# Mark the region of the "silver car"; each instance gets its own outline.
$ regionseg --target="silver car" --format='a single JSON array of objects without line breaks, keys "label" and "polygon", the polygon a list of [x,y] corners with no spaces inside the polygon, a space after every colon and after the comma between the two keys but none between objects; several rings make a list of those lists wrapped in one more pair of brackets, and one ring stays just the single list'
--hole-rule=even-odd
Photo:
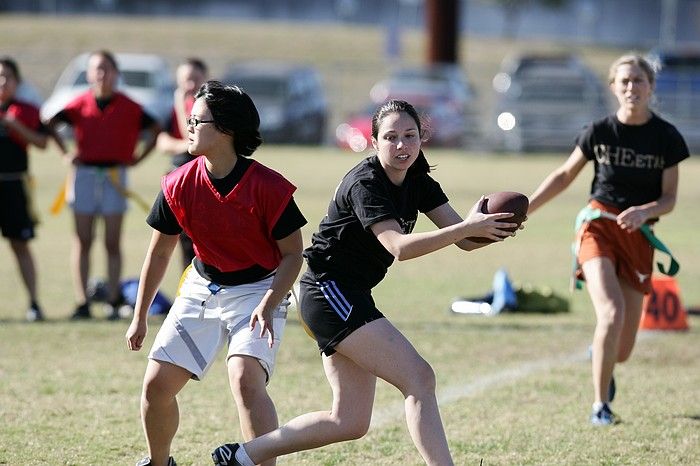
[{"label": "silver car", "polygon": [[[472,144],[480,139],[481,135],[475,92],[465,72],[459,64],[435,63],[427,65],[400,67],[392,71],[388,79],[377,82],[370,92],[370,96],[374,102],[380,103],[388,98],[404,98],[413,104],[418,106],[428,113],[435,124],[436,137],[432,142],[442,145],[461,147],[466,144]],[[430,105],[424,104],[431,94]],[[417,101],[410,101],[413,96]]]},{"label": "silver car", "polygon": [[[174,85],[171,70],[165,59],[157,55],[145,54],[120,53],[115,55],[120,71],[118,89],[142,106],[146,112],[154,118],[163,126],[169,118],[172,110]],[[43,120],[47,120],[56,114],[78,95],[89,88],[86,77],[86,68],[89,54],[84,53],[73,59],[64,70],[60,76],[51,95],[44,103],[41,108],[41,116]]]},{"label": "silver car", "polygon": [[235,63],[229,67],[222,79],[224,83],[238,85],[249,94],[255,103],[260,115],[260,130],[264,141],[271,143],[322,144],[326,137],[326,127],[330,111],[319,72],[313,66],[280,61],[254,61]]},{"label": "silver car", "polygon": [[606,115],[609,110],[608,96],[602,83],[589,68],[576,58],[569,55],[536,56],[528,55],[505,61],[501,72],[494,77],[493,86],[497,95],[491,133],[491,138],[495,149],[518,152],[537,150],[566,151],[573,149],[576,137],[586,124]]}]

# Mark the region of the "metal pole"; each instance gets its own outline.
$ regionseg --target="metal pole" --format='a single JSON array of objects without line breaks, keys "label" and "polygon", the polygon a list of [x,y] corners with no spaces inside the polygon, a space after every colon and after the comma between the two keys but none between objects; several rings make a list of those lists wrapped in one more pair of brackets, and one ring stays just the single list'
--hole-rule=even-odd
[{"label": "metal pole", "polygon": [[428,46],[428,56],[427,58],[429,63],[457,63],[458,59],[457,54],[459,11],[459,0],[426,0],[426,19],[429,43]]}]

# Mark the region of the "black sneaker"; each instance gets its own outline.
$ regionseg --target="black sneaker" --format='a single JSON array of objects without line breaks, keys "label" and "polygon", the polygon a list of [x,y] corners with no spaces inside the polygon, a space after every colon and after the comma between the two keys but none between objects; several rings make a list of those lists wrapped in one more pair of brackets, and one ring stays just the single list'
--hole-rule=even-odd
[{"label": "black sneaker", "polygon": [[219,466],[242,466],[235,458],[235,453],[238,449],[240,447],[238,443],[232,444],[225,444],[215,449],[211,454],[214,465]]},{"label": "black sneaker", "polygon": [[73,320],[87,319],[91,318],[90,308],[88,303],[84,303],[78,306],[77,306],[71,318]]},{"label": "black sneaker", "polygon": [[106,311],[107,319],[111,321],[122,320],[121,308],[126,306],[126,302],[124,296],[120,293],[116,300],[107,303],[106,307]]},{"label": "black sneaker", "polygon": [[597,426],[607,426],[616,424],[618,421],[615,415],[611,410],[608,403],[603,403],[598,409],[594,409],[591,414],[589,419],[591,424]]},{"label": "black sneaker", "polygon": [[37,303],[33,302],[30,306],[26,313],[26,320],[29,322],[39,322],[45,320],[42,309]]},{"label": "black sneaker", "polygon": [[[150,457],[145,457],[140,460],[140,461],[136,463],[136,466],[151,466],[151,461]],[[170,456],[168,460],[167,466],[177,466],[176,462],[172,456]]]}]

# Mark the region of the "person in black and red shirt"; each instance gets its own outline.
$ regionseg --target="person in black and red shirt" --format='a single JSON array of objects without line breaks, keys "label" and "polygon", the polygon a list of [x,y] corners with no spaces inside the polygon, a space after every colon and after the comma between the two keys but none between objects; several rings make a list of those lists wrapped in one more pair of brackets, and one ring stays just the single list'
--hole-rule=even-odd
[{"label": "person in black and red shirt", "polygon": [[226,346],[230,387],[238,409],[241,430],[246,438],[253,438],[276,428],[278,423],[275,407],[266,390],[273,371],[286,320],[287,296],[301,268],[303,247],[301,228],[306,223],[293,198],[295,187],[280,174],[249,158],[261,143],[258,112],[249,96],[237,87],[209,81],[198,90],[188,125],[189,152],[197,158],[166,175],[147,221],[154,230],[141,273],[134,315],[126,336],[128,349],[138,351],[142,347],[147,331],[148,310],[182,231],[192,239],[196,257],[183,274],[177,297],[153,343],[143,384],[142,417],[150,454],[137,465],[170,466],[176,464],[169,451],[178,423],[177,394],[191,378],[198,380],[204,377],[222,346]]},{"label": "person in black and red shirt", "polygon": [[[485,237],[496,242],[515,235],[500,228],[518,227],[516,223],[507,223],[511,213],[483,214],[480,210],[484,198],[475,204],[465,220],[452,208],[438,182],[430,176],[431,169],[421,149],[424,132],[415,108],[405,101],[392,100],[379,107],[372,118],[372,142],[377,153],[362,161],[345,175],[331,199],[328,210],[304,255],[309,266],[301,279],[300,315],[307,329],[316,340],[322,356],[324,370],[333,392],[332,409],[304,414],[293,419],[275,431],[242,444],[224,444],[212,452],[213,464],[251,466],[282,455],[361,437],[367,432],[371,419],[377,376],[395,386],[403,394],[407,424],[413,441],[426,464],[453,465],[435,394],[435,375],[431,367],[406,338],[379,310],[372,296],[372,290],[384,277],[394,260],[409,260],[452,245],[468,251],[485,246],[466,238],[473,236]],[[413,232],[419,212],[423,212],[438,229],[422,232]]]},{"label": "person in black and red shirt", "polygon": [[7,56],[0,59],[0,227],[3,237],[7,238],[17,261],[23,281],[29,295],[30,302],[26,315],[27,321],[44,321],[44,316],[37,299],[36,267],[28,242],[34,237],[37,220],[33,210],[29,184],[27,147],[31,144],[44,149],[47,143],[47,132],[40,120],[38,108],[29,103],[20,101],[14,97],[21,79],[18,67],[15,61]]},{"label": "person in black and red shirt", "polygon": [[644,58],[636,55],[624,55],[612,64],[609,74],[609,88],[620,103],[616,113],[591,123],[579,134],[575,148],[565,163],[549,174],[530,197],[529,215],[551,200],[569,186],[589,161],[593,162],[594,173],[588,208],[581,213],[597,210],[604,213],[605,217],[584,222],[577,233],[577,276],[586,281],[597,319],[591,350],[594,400],[590,421],[593,425],[611,425],[617,421],[609,405],[615,393],[613,370],[616,363],[626,361],[632,353],[641,316],[644,294],[650,292],[654,247],[639,228],[655,223],[660,216],[672,212],[676,202],[680,162],[690,155],[685,141],[673,125],[656,115],[650,107],[655,81],[655,71]]},{"label": "person in black and red shirt", "polygon": [[[90,251],[94,237],[94,226],[96,218],[103,217],[105,227],[105,246],[107,254],[107,276],[109,309],[108,318],[116,319],[120,318],[118,311],[122,301],[120,282],[122,264],[121,235],[123,217],[127,207],[126,196],[127,168],[140,162],[154,149],[160,128],[157,122],[138,104],[116,89],[119,71],[116,59],[109,51],[98,51],[90,54],[86,72],[91,88],[77,97],[48,121],[48,125],[56,135],[55,127],[60,123],[65,123],[73,127],[77,147],[75,153],[69,153],[61,139],[57,139],[65,157],[72,163],[71,184],[66,195],[74,212],[75,232],[74,250],[71,259],[75,295],[78,303],[72,318],[87,318],[91,316],[86,290],[89,274]],[[141,132],[146,129],[149,135],[139,155],[134,154]]]},{"label": "person in black and red shirt", "polygon": [[[174,105],[171,113],[170,120],[166,126],[167,130],[160,133],[157,142],[157,149],[164,152],[172,157],[172,169],[175,169],[196,158],[188,150],[189,142],[187,138],[187,128],[186,121],[189,117],[195,100],[194,96],[203,83],[207,80],[208,70],[206,64],[198,58],[188,58],[177,67],[176,74],[176,88],[174,92]],[[191,263],[195,256],[191,239],[183,232],[180,237],[180,244],[182,253],[183,269]]]}]

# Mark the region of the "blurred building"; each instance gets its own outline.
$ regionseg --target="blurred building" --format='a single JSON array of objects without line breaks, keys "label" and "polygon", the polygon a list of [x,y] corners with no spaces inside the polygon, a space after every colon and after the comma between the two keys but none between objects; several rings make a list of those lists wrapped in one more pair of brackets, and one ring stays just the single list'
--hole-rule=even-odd
[{"label": "blurred building", "polygon": [[[562,0],[560,7],[547,7],[548,2],[533,0],[512,1],[480,0],[460,0],[460,25],[462,32],[487,36],[505,36],[564,40],[583,43],[643,47],[650,47],[659,44],[700,42],[700,0]],[[401,26],[422,28],[424,24],[424,0],[200,0],[196,2],[184,0],[0,0],[0,12],[22,12],[60,14],[109,14],[213,16],[221,18],[365,23],[363,24],[386,23],[388,18],[399,17]],[[521,5],[517,8],[501,6],[506,4]]]}]

